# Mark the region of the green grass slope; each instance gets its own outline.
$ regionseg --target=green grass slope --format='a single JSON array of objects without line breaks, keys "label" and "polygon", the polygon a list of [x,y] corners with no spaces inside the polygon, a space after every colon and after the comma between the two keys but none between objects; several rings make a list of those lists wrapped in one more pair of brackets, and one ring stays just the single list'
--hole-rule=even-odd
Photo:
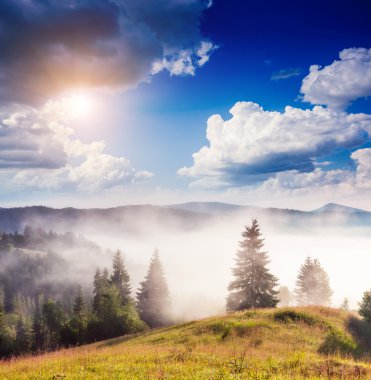
[{"label": "green grass slope", "polygon": [[370,343],[371,337],[369,326],[350,314],[339,310],[320,307],[245,311],[182,324],[162,329],[155,330],[139,335],[114,339],[89,345],[37,356],[20,358],[0,363],[0,379],[108,379],[291,379],[371,379]]}]

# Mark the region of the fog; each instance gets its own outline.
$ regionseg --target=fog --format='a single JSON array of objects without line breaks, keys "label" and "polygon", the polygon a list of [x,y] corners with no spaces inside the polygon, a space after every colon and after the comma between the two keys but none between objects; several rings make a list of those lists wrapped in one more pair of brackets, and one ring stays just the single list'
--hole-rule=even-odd
[{"label": "fog", "polygon": [[[145,276],[150,258],[155,248],[159,249],[172,298],[175,317],[182,319],[193,319],[224,312],[228,284],[232,277],[231,269],[234,264],[235,255],[244,225],[250,224],[252,216],[245,213],[218,216],[203,225],[188,231],[169,231],[160,224],[154,225],[143,224],[142,233],[130,234],[131,233],[109,234],[92,233],[87,237],[104,248],[119,249],[124,253],[134,291]],[[332,305],[338,308],[346,296],[349,300],[351,308],[357,308],[357,302],[361,299],[363,292],[370,288],[371,248],[371,239],[369,229],[341,226],[336,227],[334,223],[324,223],[312,224],[307,228],[280,225],[266,215],[258,219],[265,242],[265,248],[271,260],[270,267],[272,273],[279,278],[280,285],[288,286],[290,290],[294,290],[297,273],[306,256],[317,258],[330,277],[330,284],[333,290]],[[106,258],[101,264],[109,265]]]},{"label": "fog", "polygon": [[69,270],[48,274],[59,281],[81,282],[87,292],[91,292],[94,273],[97,267],[111,269],[113,253],[119,248],[123,253],[130,277],[134,297],[139,284],[145,277],[150,259],[155,249],[159,250],[172,299],[174,317],[178,319],[194,319],[224,312],[228,285],[231,280],[235,256],[244,226],[250,224],[253,217],[257,217],[265,243],[265,248],[271,260],[270,271],[279,279],[279,283],[293,291],[299,269],[306,256],[318,259],[330,278],[330,285],[333,290],[332,305],[338,308],[345,298],[349,299],[351,308],[356,308],[364,292],[370,288],[371,248],[371,214],[354,212],[346,208],[340,212],[309,213],[287,210],[227,207],[227,211],[219,212],[218,205],[205,203],[204,208],[195,211],[165,207],[143,206],[133,206],[110,209],[93,209],[89,210],[34,208],[3,210],[2,228],[12,222],[7,230],[22,230],[26,224],[61,233],[71,230],[74,234],[66,234],[55,240],[53,244],[42,249],[55,251],[69,263]]}]

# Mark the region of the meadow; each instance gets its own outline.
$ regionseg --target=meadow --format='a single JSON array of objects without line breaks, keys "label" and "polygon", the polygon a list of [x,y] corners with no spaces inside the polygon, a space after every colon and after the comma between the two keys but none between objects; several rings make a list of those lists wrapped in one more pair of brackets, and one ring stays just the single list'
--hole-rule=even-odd
[{"label": "meadow", "polygon": [[370,327],[353,314],[336,309],[321,307],[296,308],[253,310],[229,314],[181,324],[165,328],[152,330],[133,336],[125,336],[88,345],[35,356],[16,358],[0,363],[0,378],[5,380],[22,379],[87,379],[117,379],[262,379],[364,379],[371,378],[370,335]]}]

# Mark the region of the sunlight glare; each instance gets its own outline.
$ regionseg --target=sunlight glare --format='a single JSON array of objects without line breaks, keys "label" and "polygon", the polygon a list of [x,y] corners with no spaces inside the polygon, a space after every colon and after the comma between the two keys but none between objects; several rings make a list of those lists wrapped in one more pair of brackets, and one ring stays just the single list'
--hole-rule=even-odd
[{"label": "sunlight glare", "polygon": [[91,99],[83,95],[74,95],[69,98],[68,105],[68,111],[74,119],[75,118],[84,118],[88,116],[92,111],[92,103]]}]

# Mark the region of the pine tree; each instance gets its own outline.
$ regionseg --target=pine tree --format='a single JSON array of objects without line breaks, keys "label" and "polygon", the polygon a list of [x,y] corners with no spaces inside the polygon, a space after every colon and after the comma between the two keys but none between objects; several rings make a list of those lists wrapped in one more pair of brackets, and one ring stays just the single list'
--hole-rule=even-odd
[{"label": "pine tree", "polygon": [[140,285],[139,291],[137,293],[137,304],[140,317],[149,327],[156,327],[168,324],[170,321],[169,315],[170,311],[170,296],[162,265],[159,256],[158,250],[156,249],[151,259],[148,271],[144,281]]},{"label": "pine tree", "polygon": [[131,292],[130,279],[126,269],[124,261],[121,255],[121,253],[118,249],[113,259],[113,272],[110,279],[110,283],[118,289],[120,296],[122,304],[124,305],[131,301]]},{"label": "pine tree", "polygon": [[77,296],[75,298],[73,306],[73,315],[71,319],[61,328],[61,344],[68,347],[68,346],[73,345],[82,344],[86,342],[87,331],[88,321],[88,313],[86,305],[81,286],[80,285]]},{"label": "pine tree", "polygon": [[46,331],[45,326],[43,322],[41,311],[41,302],[43,302],[42,298],[40,296],[37,301],[34,313],[32,319],[32,339],[33,337],[32,347],[33,351],[44,351],[46,348]]},{"label": "pine tree", "polygon": [[73,313],[76,318],[82,319],[86,317],[87,312],[87,308],[85,302],[84,296],[83,295],[81,286],[80,286],[78,291],[78,295],[76,297],[74,301],[73,309]]},{"label": "pine tree", "polygon": [[101,273],[99,268],[97,268],[94,276],[93,285],[93,291],[94,295],[93,302],[93,309],[96,314],[98,314],[99,307],[101,302],[102,293],[100,292],[102,291],[101,286]]},{"label": "pine tree", "polygon": [[0,307],[0,358],[6,357],[12,354],[12,340],[7,328],[5,318],[5,314],[2,307]]},{"label": "pine tree", "polygon": [[295,295],[296,301],[298,305],[330,305],[331,301],[332,291],[330,287],[328,275],[322,267],[317,259],[313,260],[308,256],[299,271],[296,283]]},{"label": "pine tree", "polygon": [[24,321],[22,317],[20,317],[17,324],[16,328],[15,347],[15,352],[18,354],[28,353],[30,351],[31,347],[31,332],[28,324]]},{"label": "pine tree", "polygon": [[340,309],[345,310],[343,311],[348,311],[350,310],[349,305],[349,300],[348,298],[344,298],[344,299],[340,307]]},{"label": "pine tree", "polygon": [[292,299],[292,295],[288,287],[286,286],[281,286],[279,289],[278,297],[279,301],[278,306],[283,307],[285,307],[290,306]]},{"label": "pine tree", "polygon": [[130,297],[129,301],[123,304],[121,294],[117,286],[111,282],[111,278],[120,279],[120,276],[115,277],[112,275],[109,279],[109,274],[106,268],[102,274],[98,268],[94,277],[94,299],[93,303],[94,317],[88,321],[87,330],[87,340],[94,341],[97,339],[104,339],[135,332],[143,330],[146,327],[140,319],[133,301]]},{"label": "pine tree", "polygon": [[359,304],[359,313],[366,321],[367,322],[371,324],[371,289],[368,291],[364,292],[362,300]]},{"label": "pine tree", "polygon": [[110,284],[109,283],[109,276],[107,268],[103,270],[103,273],[101,273],[99,268],[97,268],[94,278],[93,287],[94,287],[93,291],[94,295],[93,304],[93,309],[95,313],[100,318],[104,312],[104,299],[107,295],[109,291]]},{"label": "pine tree", "polygon": [[278,291],[274,290],[278,282],[277,278],[270,273],[267,267],[269,261],[267,253],[261,250],[264,246],[257,220],[253,218],[251,227],[246,226],[242,234],[243,239],[239,244],[240,248],[237,252],[236,266],[233,270],[233,274],[235,278],[229,285],[228,289],[230,292],[227,298],[227,311],[234,311],[252,308],[260,308],[275,307],[279,301],[277,297]]},{"label": "pine tree", "polygon": [[42,306],[42,317],[46,330],[46,349],[49,350],[57,349],[60,344],[60,336],[63,325],[65,321],[66,317],[61,304],[56,302],[51,299],[47,299]]}]

